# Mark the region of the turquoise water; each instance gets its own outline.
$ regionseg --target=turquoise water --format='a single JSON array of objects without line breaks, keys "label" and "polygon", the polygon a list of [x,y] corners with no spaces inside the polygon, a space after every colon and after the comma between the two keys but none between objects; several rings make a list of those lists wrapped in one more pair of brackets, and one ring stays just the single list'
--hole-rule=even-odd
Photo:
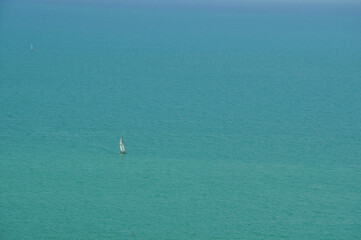
[{"label": "turquoise water", "polygon": [[[259,11],[192,9],[142,8],[111,6],[2,2],[0,13],[0,239],[323,239],[361,239],[361,43],[361,15],[338,10],[328,12],[284,10]],[[119,139],[123,135],[128,154],[119,157]],[[30,42],[36,50],[30,52]]]}]

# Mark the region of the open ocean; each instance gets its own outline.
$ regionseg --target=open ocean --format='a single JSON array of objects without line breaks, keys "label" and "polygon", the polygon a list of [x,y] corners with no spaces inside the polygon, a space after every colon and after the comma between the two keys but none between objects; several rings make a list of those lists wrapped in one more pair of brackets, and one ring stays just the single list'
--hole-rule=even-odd
[{"label": "open ocean", "polygon": [[[152,7],[138,7],[119,4],[103,4],[44,3],[33,1],[1,1],[0,6],[0,240],[23,239],[95,239],[191,239],[208,240],[219,239],[352,240],[361,239],[361,7],[357,4],[353,10],[335,7],[331,10],[284,8],[260,9],[256,7],[227,9]],[[123,136],[128,155],[119,156],[119,140]],[[31,42],[35,49],[30,51]]]}]

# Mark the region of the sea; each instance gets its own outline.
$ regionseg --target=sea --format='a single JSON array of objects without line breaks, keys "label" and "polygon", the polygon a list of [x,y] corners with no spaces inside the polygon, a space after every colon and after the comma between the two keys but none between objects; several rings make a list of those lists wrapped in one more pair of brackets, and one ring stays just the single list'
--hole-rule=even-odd
[{"label": "sea", "polygon": [[[218,5],[207,6],[203,0],[198,2],[145,4],[120,2],[20,1],[0,1],[0,240],[57,239],[97,240],[101,239],[208,240],[229,239],[306,240],[361,240],[361,8],[359,4],[346,4],[295,5],[283,3]],[[119,140],[123,136],[127,154],[119,155]]]}]

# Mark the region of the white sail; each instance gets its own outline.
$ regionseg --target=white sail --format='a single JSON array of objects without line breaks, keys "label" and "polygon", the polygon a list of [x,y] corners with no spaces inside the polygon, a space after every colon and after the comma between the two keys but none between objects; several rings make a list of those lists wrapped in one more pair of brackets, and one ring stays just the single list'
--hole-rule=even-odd
[{"label": "white sail", "polygon": [[33,44],[31,44],[30,50],[33,51],[34,49]]},{"label": "white sail", "polygon": [[121,153],[125,153],[126,152],[125,149],[123,141],[123,137],[121,137],[120,142],[120,149]]}]

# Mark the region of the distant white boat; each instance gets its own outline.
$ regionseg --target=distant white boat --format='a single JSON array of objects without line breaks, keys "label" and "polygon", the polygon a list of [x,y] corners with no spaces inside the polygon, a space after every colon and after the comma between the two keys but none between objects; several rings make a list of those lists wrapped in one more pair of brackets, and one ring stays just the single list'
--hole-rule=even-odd
[{"label": "distant white boat", "polygon": [[123,141],[123,137],[121,137],[120,142],[120,148],[121,154],[125,154],[126,153]]},{"label": "distant white boat", "polygon": [[33,44],[31,44],[30,49],[32,52],[34,49]]}]

